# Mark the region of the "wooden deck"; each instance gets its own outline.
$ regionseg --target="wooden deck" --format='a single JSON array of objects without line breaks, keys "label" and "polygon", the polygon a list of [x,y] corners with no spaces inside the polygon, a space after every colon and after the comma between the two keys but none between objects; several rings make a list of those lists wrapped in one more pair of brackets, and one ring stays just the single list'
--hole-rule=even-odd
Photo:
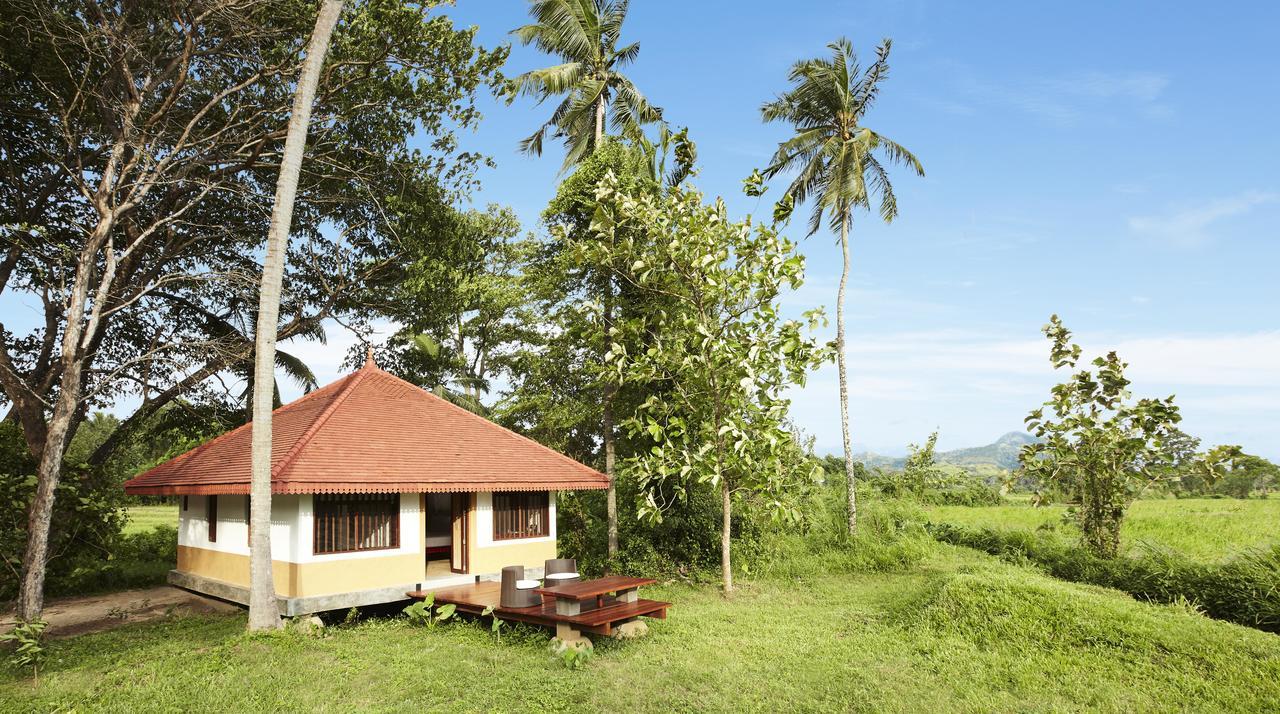
[{"label": "wooden deck", "polygon": [[435,604],[454,604],[458,611],[478,616],[491,605],[496,615],[503,620],[523,622],[543,626],[567,625],[575,630],[608,636],[617,625],[643,616],[665,619],[667,609],[672,603],[637,598],[634,602],[624,602],[612,597],[605,597],[597,602],[583,602],[580,614],[566,615],[557,613],[554,597],[544,597],[541,604],[525,608],[504,608],[499,606],[501,586],[499,582],[485,581],[477,583],[429,590],[414,591],[406,593],[409,598],[420,599],[433,592]]}]

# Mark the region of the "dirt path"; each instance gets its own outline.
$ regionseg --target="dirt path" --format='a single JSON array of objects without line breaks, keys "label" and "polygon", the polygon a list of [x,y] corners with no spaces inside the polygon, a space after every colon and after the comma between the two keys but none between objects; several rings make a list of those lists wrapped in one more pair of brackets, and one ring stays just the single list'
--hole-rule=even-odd
[{"label": "dirt path", "polygon": [[[236,605],[205,597],[172,586],[161,586],[142,590],[131,590],[90,596],[55,599],[46,603],[44,618],[49,624],[46,634],[51,637],[65,637],[111,629],[127,623],[142,622],[159,619],[177,613],[194,613],[235,612],[241,609]],[[8,610],[0,614],[0,631],[6,631],[14,625],[14,611]]]}]

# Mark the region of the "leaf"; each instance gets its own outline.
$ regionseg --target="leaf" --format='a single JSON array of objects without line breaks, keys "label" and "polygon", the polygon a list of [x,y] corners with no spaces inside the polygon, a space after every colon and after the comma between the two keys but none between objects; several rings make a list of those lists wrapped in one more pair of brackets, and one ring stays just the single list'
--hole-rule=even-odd
[{"label": "leaf", "polygon": [[432,358],[438,357],[441,349],[440,343],[426,333],[422,333],[415,336],[413,339],[415,347],[423,353]]}]

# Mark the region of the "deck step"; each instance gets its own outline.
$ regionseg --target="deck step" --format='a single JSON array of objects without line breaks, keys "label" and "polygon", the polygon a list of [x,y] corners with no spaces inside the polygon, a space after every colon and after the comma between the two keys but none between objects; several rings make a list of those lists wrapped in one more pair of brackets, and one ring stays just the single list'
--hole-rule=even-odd
[{"label": "deck step", "polygon": [[577,615],[571,616],[561,616],[565,622],[577,625],[582,625],[594,627],[612,623],[640,616],[657,615],[660,619],[665,617],[665,611],[672,603],[652,600],[640,599],[634,602],[626,603],[620,602],[603,607],[585,611]]}]

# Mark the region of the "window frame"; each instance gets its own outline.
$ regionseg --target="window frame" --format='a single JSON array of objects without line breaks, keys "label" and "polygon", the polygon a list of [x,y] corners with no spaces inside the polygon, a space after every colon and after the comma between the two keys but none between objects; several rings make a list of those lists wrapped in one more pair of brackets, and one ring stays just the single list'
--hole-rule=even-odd
[{"label": "window frame", "polygon": [[[551,496],[549,491],[509,491],[507,492],[494,492],[491,497],[492,525],[492,540],[496,542],[546,538],[551,536],[550,511]],[[529,518],[526,514],[540,513],[541,532],[530,533],[526,531],[517,532],[503,526],[523,520],[527,523]],[[541,500],[540,504],[536,503],[537,498]],[[499,505],[504,501],[503,508]]]},{"label": "window frame", "polygon": [[[401,547],[400,532],[401,498],[399,493],[378,494],[314,494],[312,504],[312,555],[319,556],[397,550]],[[359,547],[344,549],[322,549],[322,539],[328,538],[332,544],[338,534],[334,529],[339,521],[322,527],[322,504],[361,504],[376,503],[382,499],[389,508],[387,513],[379,515],[387,520],[372,526],[380,529],[384,523],[389,527],[388,544],[369,547]],[[346,534],[348,541],[358,542],[372,532],[361,533],[360,528],[370,525],[360,520],[371,514],[355,512],[346,514],[346,527],[350,528],[354,524],[354,535]],[[336,519],[336,514],[328,517]]]}]

